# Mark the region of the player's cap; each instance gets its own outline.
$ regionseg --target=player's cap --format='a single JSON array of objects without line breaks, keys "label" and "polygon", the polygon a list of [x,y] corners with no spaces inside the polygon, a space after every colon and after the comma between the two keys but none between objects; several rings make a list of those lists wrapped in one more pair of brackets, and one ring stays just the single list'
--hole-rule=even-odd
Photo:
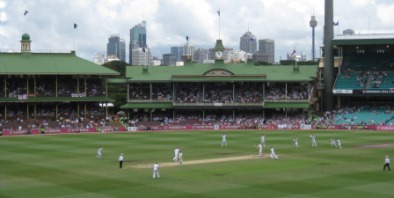
[{"label": "player's cap", "polygon": [[123,156],[123,153],[120,154]]},{"label": "player's cap", "polygon": [[385,157],[388,158],[388,156]]}]

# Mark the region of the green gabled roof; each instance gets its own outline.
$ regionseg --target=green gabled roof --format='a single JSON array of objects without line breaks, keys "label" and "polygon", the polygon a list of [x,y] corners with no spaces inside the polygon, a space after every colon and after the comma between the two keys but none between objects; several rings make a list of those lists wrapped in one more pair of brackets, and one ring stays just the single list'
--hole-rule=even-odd
[{"label": "green gabled roof", "polygon": [[0,75],[69,75],[119,75],[119,72],[109,69],[103,66],[98,65],[84,59],[76,56],[74,52],[68,53],[28,53],[0,53]]},{"label": "green gabled roof", "polygon": [[[272,66],[255,66],[251,63],[245,64],[241,63],[237,64],[225,64],[221,63],[209,64],[188,64],[184,66],[177,67],[167,66],[157,66],[159,67],[150,66],[146,68],[139,66],[128,66],[126,69],[126,77],[129,82],[193,82],[236,81],[279,81],[283,82],[290,81],[310,81],[317,76],[317,65],[307,65],[299,66],[299,71],[294,71],[292,65],[282,66],[284,65]],[[227,72],[232,75],[204,75],[208,72],[214,70],[222,70]]]}]

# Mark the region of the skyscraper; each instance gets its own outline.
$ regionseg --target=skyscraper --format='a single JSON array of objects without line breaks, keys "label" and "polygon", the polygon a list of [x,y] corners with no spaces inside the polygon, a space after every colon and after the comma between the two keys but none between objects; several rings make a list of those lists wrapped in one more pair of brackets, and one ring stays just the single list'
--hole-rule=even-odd
[{"label": "skyscraper", "polygon": [[172,54],[163,54],[163,56],[162,61],[163,59],[162,65],[165,66],[176,66],[176,57],[175,55],[171,53]]},{"label": "skyscraper", "polygon": [[205,63],[203,62],[207,60],[208,60],[209,55],[209,51],[207,49],[199,48],[194,51],[194,60],[199,64]]},{"label": "skyscraper", "polygon": [[176,57],[176,61],[182,61],[183,49],[183,47],[181,46],[177,47],[171,47],[171,54],[175,55]]},{"label": "skyscraper", "polygon": [[183,57],[189,60],[194,60],[194,54],[195,48],[193,44],[189,41],[187,41],[183,47]]},{"label": "skyscraper", "polygon": [[133,59],[131,63],[130,63],[131,65],[140,66],[146,66],[150,65],[151,56],[151,52],[149,48],[134,48],[133,50],[132,48],[132,53]]},{"label": "skyscraper", "polygon": [[129,63],[132,64],[133,62],[133,49],[140,48],[147,48],[147,44],[146,40],[147,36],[145,35],[147,34],[146,27],[146,21],[141,21],[143,22],[136,25],[131,29],[130,30],[130,35],[129,54]]},{"label": "skyscraper", "polygon": [[109,39],[108,38],[107,49],[107,57],[110,56],[116,56],[119,60],[124,61],[126,61],[126,53],[125,44],[125,40],[120,38],[119,35],[111,35]]},{"label": "skyscraper", "polygon": [[240,36],[240,50],[244,51],[248,53],[254,53],[256,51],[257,47],[257,40],[255,36],[249,31],[245,33],[244,34],[241,38]]},{"label": "skyscraper", "polygon": [[264,61],[268,63],[274,63],[275,59],[275,41],[271,39],[263,39],[259,40],[259,53],[261,53],[265,58],[265,60],[260,60],[263,61]]}]

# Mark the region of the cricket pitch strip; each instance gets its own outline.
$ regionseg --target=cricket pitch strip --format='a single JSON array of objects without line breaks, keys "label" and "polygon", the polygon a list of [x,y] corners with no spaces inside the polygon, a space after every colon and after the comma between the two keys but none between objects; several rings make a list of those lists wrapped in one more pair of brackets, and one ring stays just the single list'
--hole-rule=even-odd
[{"label": "cricket pitch strip", "polygon": [[[237,156],[233,157],[219,158],[205,159],[197,160],[183,161],[182,165],[179,164],[179,162],[167,162],[161,163],[159,162],[160,167],[173,167],[178,166],[193,165],[211,163],[223,162],[232,161],[247,160],[256,159],[269,158],[269,155],[265,155],[262,157],[261,157],[257,155],[248,155],[244,156]],[[152,168],[152,163],[151,162],[149,163],[134,165],[129,166],[129,167],[136,168]]]}]

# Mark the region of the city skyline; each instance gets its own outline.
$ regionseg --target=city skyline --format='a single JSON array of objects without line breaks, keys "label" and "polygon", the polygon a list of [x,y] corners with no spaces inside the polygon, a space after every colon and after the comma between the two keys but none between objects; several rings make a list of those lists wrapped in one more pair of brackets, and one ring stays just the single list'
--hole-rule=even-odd
[{"label": "city skyline", "polygon": [[[248,29],[259,39],[275,39],[275,60],[284,59],[286,55],[295,49],[311,58],[311,30],[309,26],[310,16],[315,15],[318,22],[316,29],[316,57],[320,57],[320,48],[322,44],[324,20],[324,0],[314,1],[302,0],[298,1],[284,0],[273,1],[263,0],[235,0],[231,1],[217,0],[178,1],[174,0],[151,0],[145,1],[139,0],[127,1],[121,0],[109,1],[105,0],[67,1],[63,0],[53,1],[44,0],[28,1],[17,0],[11,1],[0,0],[0,29],[1,51],[19,51],[19,41],[22,33],[28,33],[33,41],[32,52],[68,52],[74,49],[78,56],[91,61],[96,53],[105,53],[107,41],[110,35],[116,34],[125,39],[126,45],[130,43],[129,32],[131,28],[143,21],[147,21],[147,45],[151,48],[153,56],[161,57],[162,54],[168,53],[171,46],[181,46],[185,44],[187,35],[196,48],[213,48],[219,33],[219,18],[216,11],[220,10],[220,36],[225,47],[239,49],[239,39]],[[391,14],[394,10],[394,2],[387,0],[345,0],[334,2],[334,20],[340,24],[334,28],[335,35],[347,29],[353,29],[356,34],[375,33],[394,33],[391,23]],[[64,10],[58,9],[68,7]],[[27,9],[28,13],[23,15]]]}]

